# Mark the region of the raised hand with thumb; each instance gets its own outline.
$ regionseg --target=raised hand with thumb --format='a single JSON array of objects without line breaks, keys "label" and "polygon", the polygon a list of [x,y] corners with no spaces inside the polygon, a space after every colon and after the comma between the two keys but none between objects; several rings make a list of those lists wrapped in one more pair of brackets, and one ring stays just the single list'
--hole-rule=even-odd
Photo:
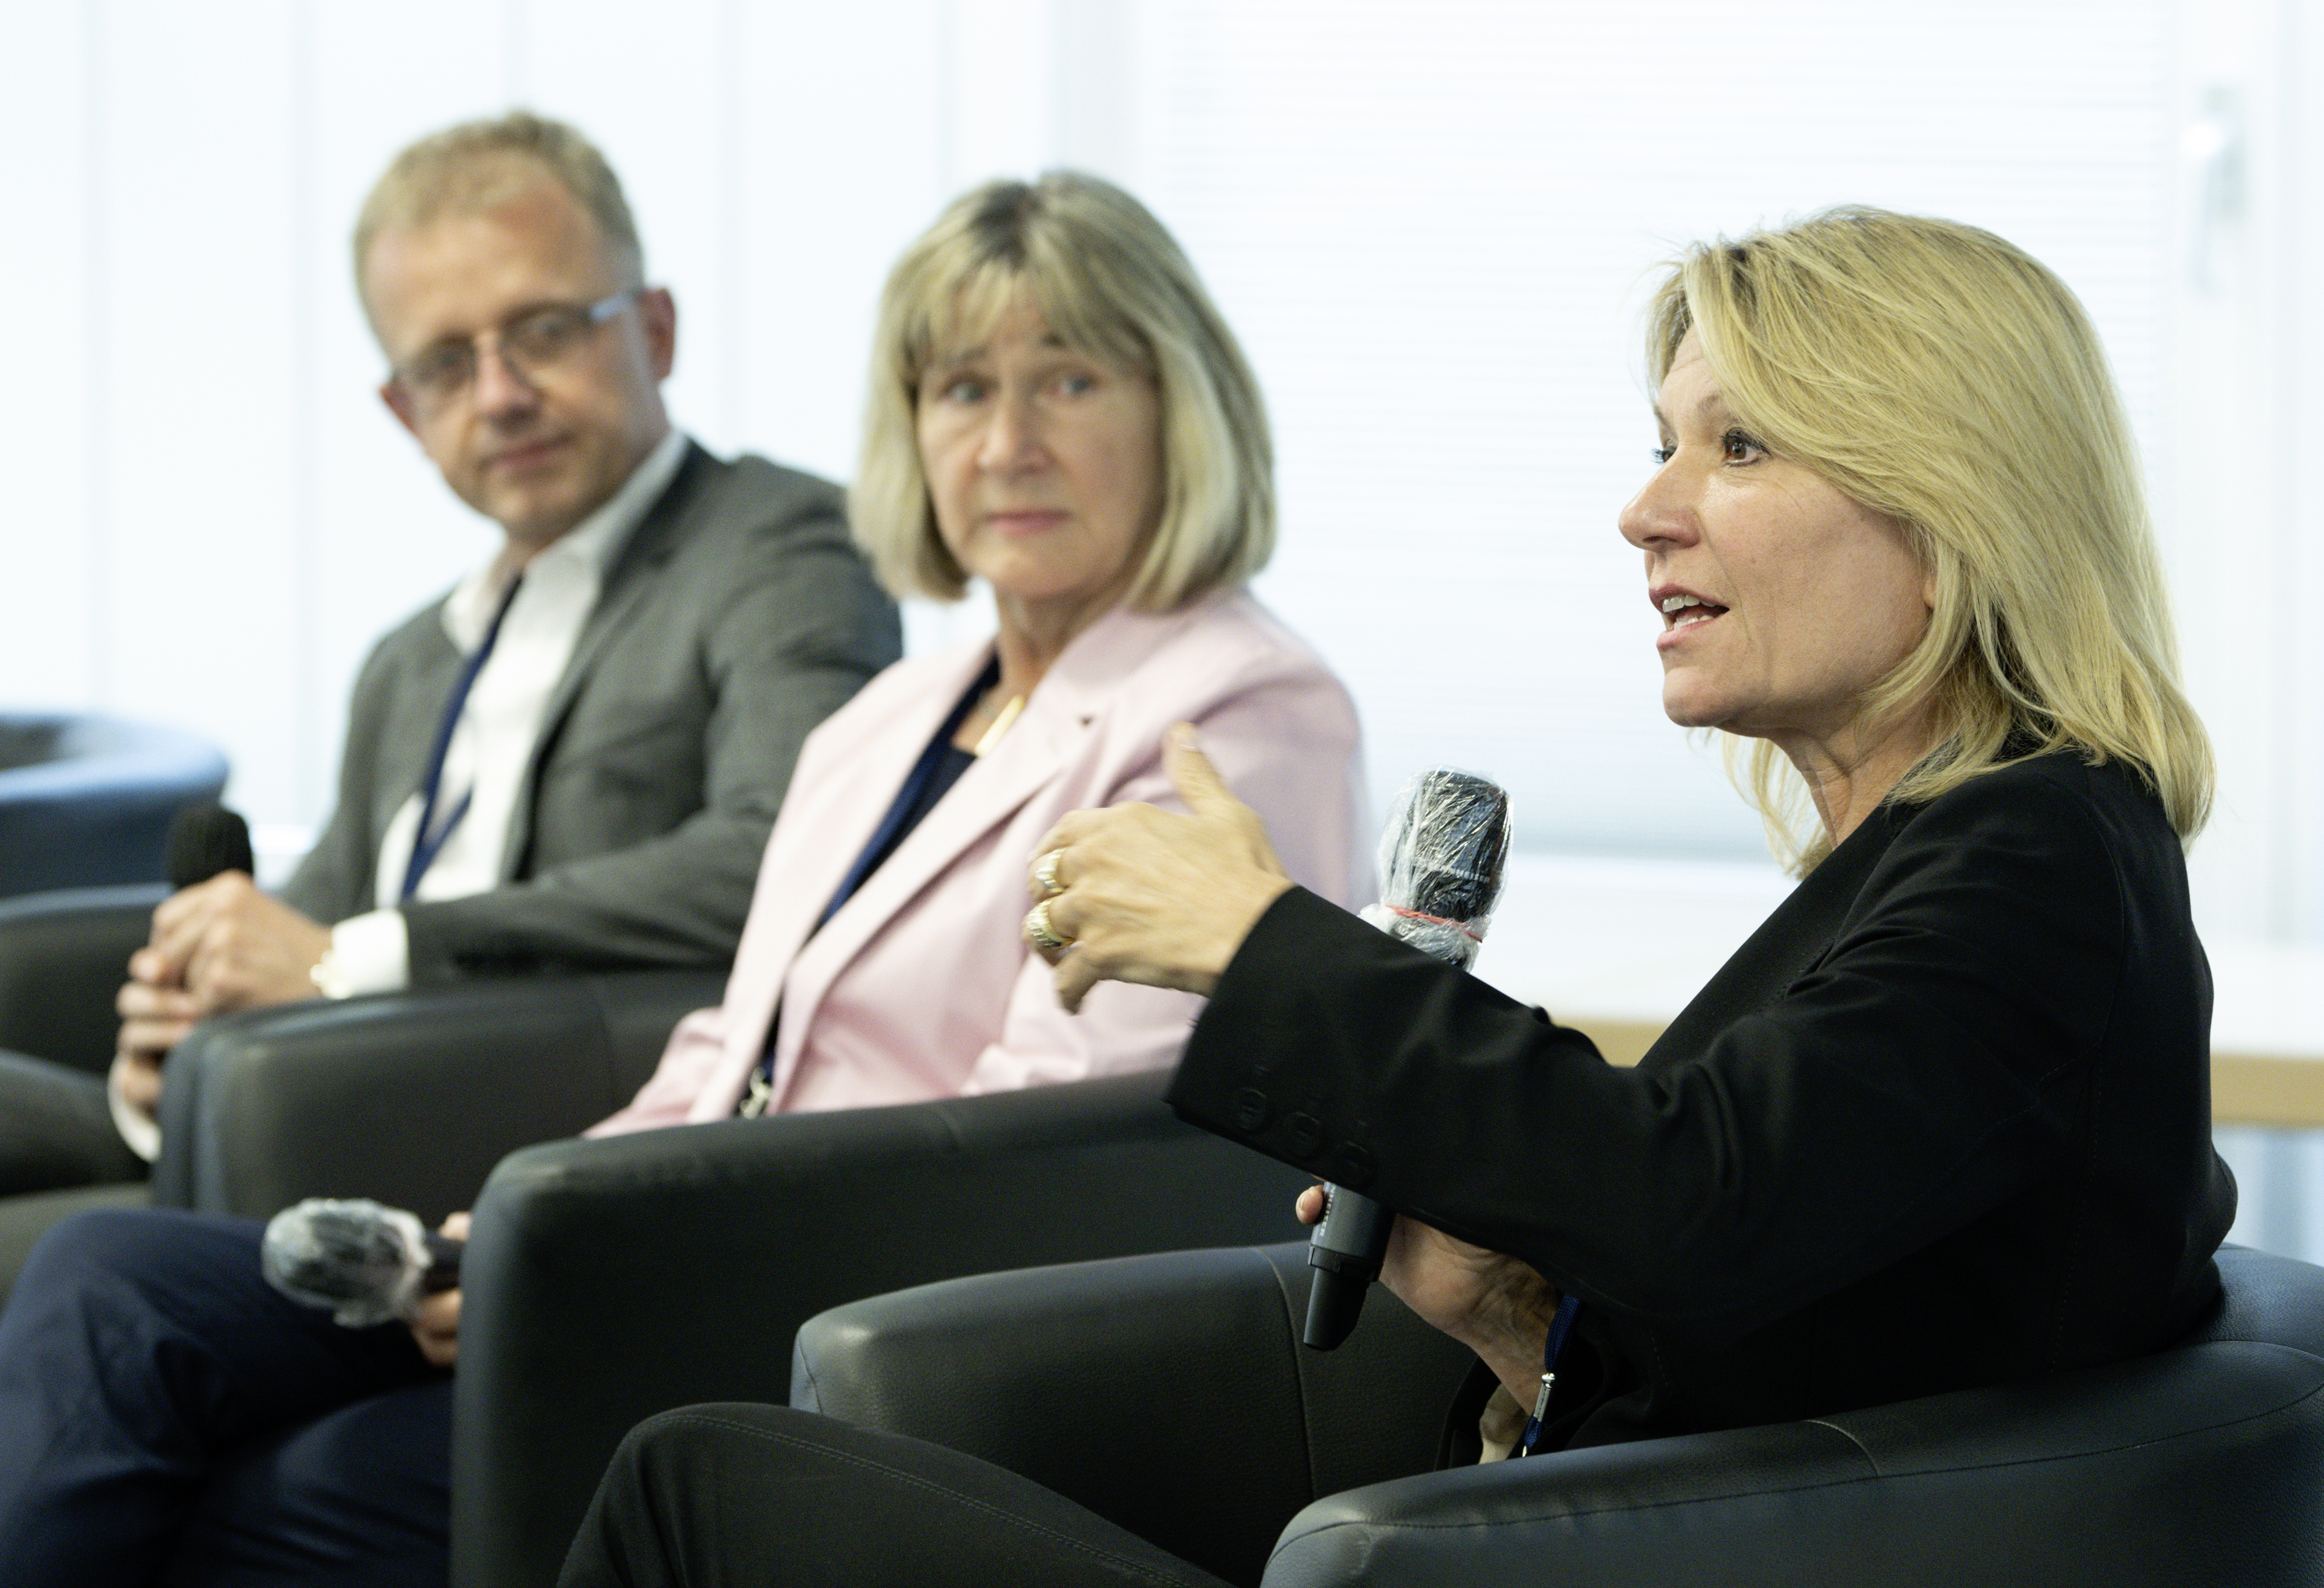
[{"label": "raised hand with thumb", "polygon": [[1199,747],[1191,724],[1172,728],[1163,748],[1163,764],[1187,811],[1182,814],[1139,803],[1073,812],[1059,821],[1041,844],[1028,873],[1036,904],[1026,919],[1026,936],[1054,967],[1060,1000],[1076,1011],[1093,986],[1108,978],[1208,994],[1258,919],[1291,885],[1256,813],[1236,799]]}]

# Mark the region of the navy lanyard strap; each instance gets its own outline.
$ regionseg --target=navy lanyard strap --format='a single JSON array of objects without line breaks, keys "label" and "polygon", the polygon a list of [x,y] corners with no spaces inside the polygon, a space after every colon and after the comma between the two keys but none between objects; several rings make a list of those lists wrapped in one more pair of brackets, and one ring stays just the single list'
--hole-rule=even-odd
[{"label": "navy lanyard strap", "polygon": [[1561,1298],[1546,1337],[1540,1386],[1530,1419],[1512,1455],[1520,1458],[1530,1455],[1541,1436],[1545,1418],[1555,1378],[1555,1367],[1570,1328],[1580,1309],[1579,1299],[1568,1292]]},{"label": "navy lanyard strap", "polygon": [[499,632],[522,583],[521,572],[504,594],[476,650],[468,657],[450,693],[428,765],[421,811],[399,896],[399,903],[410,903],[422,878],[468,812],[474,794],[473,783],[440,822],[436,820],[443,770],[454,734],[475,682],[493,650]]}]

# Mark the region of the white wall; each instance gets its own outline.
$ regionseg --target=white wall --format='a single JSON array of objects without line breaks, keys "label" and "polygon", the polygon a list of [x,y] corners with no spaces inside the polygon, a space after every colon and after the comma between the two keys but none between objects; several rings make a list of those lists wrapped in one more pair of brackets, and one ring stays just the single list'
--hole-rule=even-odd
[{"label": "white wall", "polygon": [[[2313,450],[2324,319],[2306,305],[2324,194],[2324,132],[2294,89],[2324,70],[2318,0],[1968,0],[1932,11],[1815,0],[1622,6],[1547,0],[1,0],[0,136],[14,379],[0,389],[0,462],[13,495],[0,552],[0,701],[104,706],[188,722],[229,748],[237,801],[263,822],[312,824],[327,808],[346,683],[370,639],[491,548],[371,395],[381,371],[349,289],[344,237],[364,188],[397,146],[444,122],[521,102],[577,122],[608,149],[682,315],[674,411],[715,448],[751,447],[841,476],[850,469],[872,305],[886,264],[952,192],[987,175],[1071,161],[1129,182],[1178,231],[1250,345],[1275,408],[1286,520],[1285,549],[1262,590],[1351,676],[1367,714],[1379,785],[1426,761],[1467,762],[1514,784],[1527,842],[1567,849],[1743,858],[1757,840],[1710,757],[1660,722],[1634,559],[1610,528],[1649,444],[1633,344],[1642,273],[1680,242],[1849,198],[1960,216],[2024,242],[2081,291],[2107,337],[2152,464],[2195,693],[2221,741],[2222,811],[2193,861],[2208,932],[2324,937],[2324,630],[2301,620],[2324,537],[2301,465]],[[982,620],[916,610],[916,644]]]},{"label": "white wall", "polygon": [[0,211],[18,219],[0,256],[0,288],[14,308],[15,379],[0,386],[0,466],[13,495],[0,560],[0,699],[31,704],[96,705],[186,722],[227,747],[235,768],[230,796],[261,822],[313,824],[328,810],[347,684],[373,638],[492,550],[497,533],[456,502],[374,396],[383,370],[351,289],[345,238],[364,193],[396,148],[433,126],[521,102],[555,110],[599,139],[629,186],[655,278],[675,288],[682,321],[673,410],[714,448],[755,447],[835,475],[850,469],[872,305],[887,264],[955,184],[945,153],[942,0],[761,7],[723,0],[663,0],[651,7],[564,0],[232,0],[196,6],[134,0],[12,4],[0,62]]}]

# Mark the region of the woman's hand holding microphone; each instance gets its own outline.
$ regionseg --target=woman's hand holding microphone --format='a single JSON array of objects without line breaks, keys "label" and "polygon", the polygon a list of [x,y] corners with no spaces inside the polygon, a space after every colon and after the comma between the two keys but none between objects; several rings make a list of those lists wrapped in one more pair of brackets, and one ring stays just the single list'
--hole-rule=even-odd
[{"label": "woman's hand holding microphone", "polygon": [[[1051,829],[1028,874],[1038,901],[1025,919],[1024,936],[1052,967],[1061,1003],[1073,1011],[1100,980],[1120,980],[1208,995],[1260,916],[1292,886],[1256,813],[1234,797],[1199,748],[1191,724],[1173,728],[1164,748],[1164,765],[1188,811],[1183,815],[1142,803],[1072,812]],[[1558,1292],[1519,1260],[1457,1239],[1412,1218],[1397,1216],[1381,1272],[1381,1281],[1425,1320],[1472,1347],[1522,1400],[1528,1397]],[[1323,1189],[1316,1186],[1301,1196],[1296,1212],[1304,1225],[1322,1216]]]}]

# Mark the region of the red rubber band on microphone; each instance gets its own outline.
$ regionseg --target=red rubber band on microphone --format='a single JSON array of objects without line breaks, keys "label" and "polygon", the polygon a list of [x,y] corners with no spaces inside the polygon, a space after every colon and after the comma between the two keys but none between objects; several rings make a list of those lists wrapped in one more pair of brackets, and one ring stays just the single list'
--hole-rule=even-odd
[{"label": "red rubber band on microphone", "polygon": [[1471,929],[1467,923],[1456,920],[1432,915],[1414,910],[1390,904],[1382,904],[1382,908],[1397,916],[1433,924],[1454,928],[1473,941],[1481,942],[1481,934]]}]

